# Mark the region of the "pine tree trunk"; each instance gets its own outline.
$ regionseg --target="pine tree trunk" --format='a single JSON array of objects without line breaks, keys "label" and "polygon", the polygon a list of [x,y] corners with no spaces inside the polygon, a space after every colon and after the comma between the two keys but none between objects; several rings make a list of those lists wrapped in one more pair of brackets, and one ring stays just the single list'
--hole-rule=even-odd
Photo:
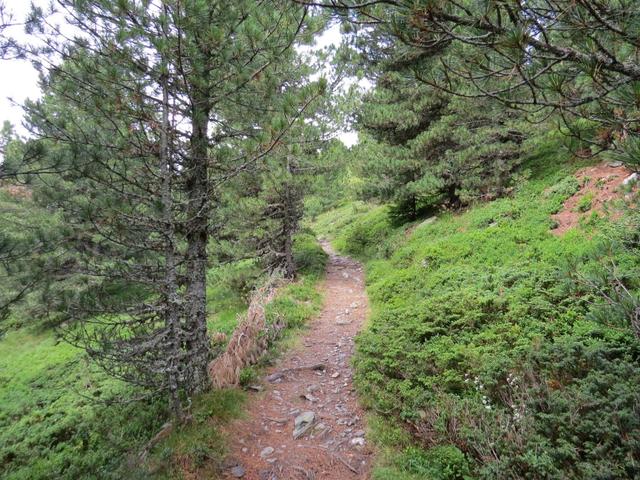
[{"label": "pine tree trunk", "polygon": [[295,264],[293,256],[293,241],[292,236],[293,234],[291,226],[290,219],[286,217],[285,221],[284,242],[285,268],[285,274],[286,278],[294,278],[296,271]]},{"label": "pine tree trunk", "polygon": [[165,327],[168,335],[167,342],[168,343],[166,365],[167,383],[174,416],[180,421],[183,413],[179,392],[181,343],[179,288],[177,278],[175,224],[173,216],[172,181],[171,177],[172,173],[168,142],[169,116],[168,118],[169,105],[167,81],[166,76],[162,79],[163,100],[162,123],[160,142],[160,170],[162,178],[162,186],[161,199],[165,229],[164,233],[166,245],[165,250],[165,269],[163,290],[166,298]]},{"label": "pine tree trunk", "polygon": [[190,156],[187,161],[186,176],[186,185],[188,201],[188,216],[186,238],[187,242],[186,263],[187,286],[186,290],[187,310],[186,328],[188,337],[187,348],[189,355],[188,380],[187,389],[194,393],[204,390],[208,385],[207,366],[210,359],[210,346],[207,329],[206,289],[208,226],[210,207],[208,172],[208,139],[207,132],[209,111],[208,100],[201,97],[194,99],[191,122],[192,130],[190,145]]},{"label": "pine tree trunk", "polygon": [[[283,225],[284,247],[285,269],[285,276],[290,279],[295,278],[296,268],[293,256],[293,237],[294,231],[297,225],[297,221],[295,217],[296,213],[296,199],[292,190],[294,185],[284,184],[284,206]],[[286,161],[286,169],[289,174],[293,174],[293,166],[291,161],[291,157],[287,154]]]}]

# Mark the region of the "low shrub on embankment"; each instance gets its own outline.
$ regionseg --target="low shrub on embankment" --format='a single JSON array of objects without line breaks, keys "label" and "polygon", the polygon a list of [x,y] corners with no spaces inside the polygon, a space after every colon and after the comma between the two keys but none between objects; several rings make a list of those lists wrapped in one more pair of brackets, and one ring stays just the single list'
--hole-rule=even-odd
[{"label": "low shrub on embankment", "polygon": [[529,179],[521,181],[512,196],[399,228],[392,226],[385,207],[351,203],[318,218],[317,230],[333,238],[336,248],[366,260],[368,292],[373,308],[368,328],[359,337],[355,363],[360,397],[375,414],[371,421],[372,436],[382,451],[375,479],[461,479],[465,478],[594,479],[636,478],[640,473],[640,342],[623,307],[609,303],[601,293],[615,295],[616,279],[630,292],[629,301],[639,298],[640,249],[636,234],[594,215],[589,222],[559,237],[550,234],[551,217],[577,189],[571,175],[578,165],[567,166],[567,160],[545,148],[529,162]]}]

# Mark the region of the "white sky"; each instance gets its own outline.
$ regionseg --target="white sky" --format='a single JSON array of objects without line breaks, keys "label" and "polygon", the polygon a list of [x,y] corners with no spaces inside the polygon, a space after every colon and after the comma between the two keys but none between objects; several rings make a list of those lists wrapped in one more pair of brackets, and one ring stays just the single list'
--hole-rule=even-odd
[{"label": "white sky", "polygon": [[[26,130],[22,127],[23,111],[21,106],[26,99],[38,99],[41,94],[38,84],[38,74],[29,61],[22,60],[0,60],[0,127],[5,120],[10,121],[16,128],[17,132],[22,135],[26,134]],[[316,42],[315,48],[324,48],[331,45],[339,45],[341,37],[339,24],[335,24],[321,35]],[[30,10],[30,2],[26,0],[5,0],[5,4],[14,16],[14,21],[22,21]],[[339,134],[339,138],[348,146],[352,146],[358,142],[357,132],[351,131],[346,131]],[[23,27],[14,27],[7,33],[18,38],[24,38]],[[46,8],[49,0],[32,0],[33,4]]]},{"label": "white sky", "polygon": [[[22,60],[0,60],[0,125],[7,119],[16,127],[19,133],[26,133],[21,126],[23,115],[21,105],[26,98],[37,99],[40,95],[40,90],[38,86],[38,74],[29,61]],[[30,10],[30,2],[26,0],[8,0],[4,3],[14,17],[13,22],[22,21]],[[24,36],[23,27],[13,27],[7,32],[12,36],[19,38]],[[35,5],[46,6],[46,1],[40,0],[32,0]]]}]

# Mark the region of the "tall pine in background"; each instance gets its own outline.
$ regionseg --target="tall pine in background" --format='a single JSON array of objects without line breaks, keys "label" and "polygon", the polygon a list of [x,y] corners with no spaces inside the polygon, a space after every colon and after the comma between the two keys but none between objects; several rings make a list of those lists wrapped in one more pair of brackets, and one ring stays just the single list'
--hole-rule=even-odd
[{"label": "tall pine in background", "polygon": [[413,220],[427,211],[441,207],[455,208],[502,195],[508,190],[511,176],[519,164],[520,146],[525,138],[521,115],[487,99],[455,97],[424,82],[422,78],[453,55],[446,47],[427,52],[398,42],[389,26],[380,25],[362,34],[356,45],[368,66],[369,76],[374,80],[374,88],[365,95],[357,116],[357,124],[365,141],[353,151],[359,162],[359,174],[365,179],[360,195],[393,203],[392,215],[401,220]]}]

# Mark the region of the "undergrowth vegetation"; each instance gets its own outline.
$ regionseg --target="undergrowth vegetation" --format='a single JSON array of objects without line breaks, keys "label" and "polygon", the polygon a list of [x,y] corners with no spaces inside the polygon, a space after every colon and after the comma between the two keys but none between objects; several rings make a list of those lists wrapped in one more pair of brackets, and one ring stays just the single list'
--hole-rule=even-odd
[{"label": "undergrowth vegetation", "polygon": [[[9,480],[68,479],[182,478],[185,471],[191,470],[212,476],[217,472],[226,445],[218,426],[241,413],[244,393],[237,389],[211,391],[196,398],[191,408],[192,419],[188,424],[173,431],[167,439],[157,445],[145,463],[137,457],[146,444],[168,418],[169,411],[165,401],[153,396],[143,395],[134,388],[107,376],[93,366],[82,352],[57,338],[55,332],[27,327],[7,332],[0,342],[0,477]],[[269,318],[276,319],[291,328],[299,327],[319,310],[320,298],[316,286],[324,270],[326,256],[310,231],[303,231],[295,240],[295,253],[300,269],[299,280],[283,288],[268,310]],[[210,331],[231,334],[239,316],[245,309],[249,295],[261,275],[254,262],[243,261],[210,270],[208,280]]]},{"label": "undergrowth vegetation", "polygon": [[[598,218],[559,237],[550,234],[551,217],[579,187],[572,174],[580,165],[558,151],[555,141],[547,140],[529,150],[537,153],[526,161],[528,181],[522,180],[513,195],[457,213],[445,212],[403,227],[394,227],[384,206],[349,203],[318,218],[317,230],[333,238],[335,247],[366,260],[368,291],[373,308],[369,327],[359,338],[355,366],[360,396],[379,418],[373,420],[371,437],[377,440],[383,454],[373,478],[380,480],[420,478],[439,479],[636,478],[640,473],[640,342],[626,313],[609,304],[602,292],[617,290],[607,279],[617,278],[633,300],[640,290],[638,242],[628,241],[629,230]],[[597,252],[607,250],[607,263]],[[608,263],[615,271],[602,271]]]}]

